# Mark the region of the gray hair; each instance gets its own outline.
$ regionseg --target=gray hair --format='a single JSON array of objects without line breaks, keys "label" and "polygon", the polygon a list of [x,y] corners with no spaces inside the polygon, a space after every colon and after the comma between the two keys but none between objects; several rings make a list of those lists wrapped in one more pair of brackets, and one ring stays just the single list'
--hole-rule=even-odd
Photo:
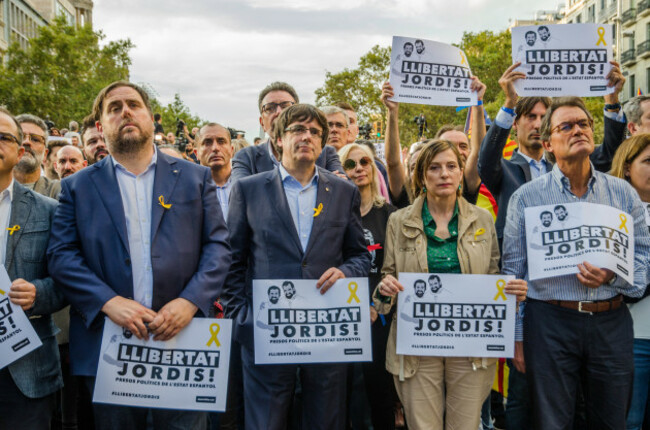
[{"label": "gray hair", "polygon": [[30,114],[21,114],[16,117],[16,119],[19,124],[28,123],[34,124],[43,130],[44,136],[48,136],[48,129],[46,124],[40,117]]},{"label": "gray hair", "polygon": [[349,117],[346,111],[339,107],[335,106],[326,106],[319,109],[326,115],[331,115],[340,113],[344,116],[346,123],[347,126],[350,126]]},{"label": "gray hair", "polygon": [[625,104],[624,108],[624,112],[627,119],[628,123],[640,123],[641,118],[643,114],[641,107],[642,102],[650,100],[650,96],[641,95],[632,98]]}]

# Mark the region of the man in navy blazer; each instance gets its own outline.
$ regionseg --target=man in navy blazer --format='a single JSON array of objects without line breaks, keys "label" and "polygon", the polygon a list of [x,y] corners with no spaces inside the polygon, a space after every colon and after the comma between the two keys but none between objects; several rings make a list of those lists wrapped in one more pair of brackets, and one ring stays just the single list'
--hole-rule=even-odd
[{"label": "man in navy blazer", "polygon": [[58,331],[50,315],[64,307],[64,297],[55,286],[47,271],[46,252],[50,229],[57,204],[55,200],[43,196],[23,186],[13,179],[12,170],[24,152],[21,146],[23,133],[16,119],[5,109],[0,108],[0,257],[12,282],[11,288],[5,292],[13,303],[20,306],[25,312],[42,343],[40,347],[0,370],[0,429],[49,429],[55,402],[54,395],[62,386],[62,380],[56,336]]},{"label": "man in navy blazer", "polygon": [[[70,328],[70,348],[73,374],[86,376],[86,384],[92,389],[98,361],[104,317],[129,330],[139,338],[148,338],[151,332],[156,340],[168,340],[177,334],[195,315],[208,316],[213,302],[219,294],[230,264],[230,252],[226,228],[209,169],[165,155],[157,150],[153,143],[153,119],[147,94],[136,85],[123,81],[113,83],[101,91],[95,100],[93,111],[112,155],[64,180],[48,250],[49,270],[72,305]],[[146,428],[147,409],[94,404],[96,428]],[[207,413],[152,410],[154,427],[173,425],[185,428],[205,428]]]},{"label": "man in navy blazer", "polygon": [[[273,170],[243,179],[234,184],[231,194],[228,222],[233,260],[222,296],[226,314],[236,320],[235,336],[239,339],[244,367],[245,424],[247,429],[285,429],[298,365],[255,365],[253,336],[252,279],[318,279],[317,286],[323,294],[339,279],[346,277],[366,277],[370,266],[370,255],[366,250],[360,218],[360,194],[354,185],[314,165],[327,140],[328,126],[324,114],[312,106],[299,104],[287,108],[279,117],[274,128],[282,158],[282,164]],[[345,427],[346,364],[310,364],[300,366],[302,388],[304,428],[312,429],[340,429]]]},{"label": "man in navy blazer", "polygon": [[[279,163],[278,159],[279,155],[270,138],[263,143],[245,148],[237,152],[232,160],[232,168],[231,181],[234,182],[245,177],[274,169]],[[264,131],[271,137],[273,124],[283,110],[299,101],[298,95],[292,86],[283,82],[272,82],[259,93],[258,104],[260,112],[259,122]],[[316,165],[329,171],[337,171],[344,175],[342,167],[335,148],[327,146],[322,151],[316,162]]]}]

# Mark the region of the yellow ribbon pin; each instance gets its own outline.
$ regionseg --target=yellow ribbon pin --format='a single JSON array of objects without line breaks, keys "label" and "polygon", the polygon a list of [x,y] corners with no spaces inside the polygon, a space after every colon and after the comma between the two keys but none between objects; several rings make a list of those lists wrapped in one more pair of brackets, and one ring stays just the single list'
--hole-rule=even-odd
[{"label": "yellow ribbon pin", "polygon": [[220,325],[216,323],[212,323],[209,328],[211,335],[210,339],[209,340],[206,345],[207,346],[209,347],[212,343],[215,343],[216,348],[221,346],[217,336],[220,330]]},{"label": "yellow ribbon pin", "polygon": [[355,282],[350,282],[348,286],[348,288],[351,294],[347,301],[348,304],[351,304],[352,300],[356,300],[356,303],[360,303],[360,299],[358,297],[356,293],[358,289],[358,284]]},{"label": "yellow ribbon pin", "polygon": [[504,289],[506,285],[506,282],[501,279],[497,281],[496,286],[498,291],[493,300],[498,300],[500,296],[504,301],[508,300],[504,292]]},{"label": "yellow ribbon pin", "polygon": [[322,211],[323,207],[323,205],[324,204],[320,203],[317,208],[314,208],[314,213],[313,217],[315,217],[319,216]]},{"label": "yellow ribbon pin", "polygon": [[474,234],[474,240],[476,241],[478,237],[479,236],[484,234],[485,233],[485,229],[484,228],[480,228],[476,230]]},{"label": "yellow ribbon pin", "polygon": [[164,200],[164,197],[161,195],[158,200],[160,205],[165,209],[170,209],[172,205],[171,203],[166,204]]},{"label": "yellow ribbon pin", "polygon": [[20,230],[20,226],[19,225],[15,225],[12,227],[7,227],[6,230],[8,230],[10,232],[10,236],[14,234],[16,231]]},{"label": "yellow ribbon pin", "polygon": [[624,229],[629,235],[629,232],[626,226],[627,218],[625,214],[620,214],[619,217],[621,221],[621,226],[620,224],[619,229],[623,230]]},{"label": "yellow ribbon pin", "polygon": [[0,293],[1,295],[5,295],[6,293],[4,290],[0,289]]},{"label": "yellow ribbon pin", "polygon": [[597,46],[601,44],[602,42],[603,46],[606,46],[606,42],[604,38],[605,32],[605,31],[604,27],[599,27],[597,31],[599,36],[599,38],[597,44],[596,44]]},{"label": "yellow ribbon pin", "polygon": [[463,64],[468,67],[470,67],[469,66],[465,57],[463,53],[464,52],[459,52],[461,59],[461,65],[463,65]]}]

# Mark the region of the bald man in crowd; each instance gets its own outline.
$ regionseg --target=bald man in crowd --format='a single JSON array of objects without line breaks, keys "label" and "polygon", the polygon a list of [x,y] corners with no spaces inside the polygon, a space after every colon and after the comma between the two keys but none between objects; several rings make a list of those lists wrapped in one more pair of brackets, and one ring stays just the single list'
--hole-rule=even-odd
[{"label": "bald man in crowd", "polygon": [[82,151],[76,146],[72,145],[67,145],[59,149],[56,156],[56,160],[54,164],[54,167],[60,179],[67,177],[88,166],[88,161],[84,159]]}]

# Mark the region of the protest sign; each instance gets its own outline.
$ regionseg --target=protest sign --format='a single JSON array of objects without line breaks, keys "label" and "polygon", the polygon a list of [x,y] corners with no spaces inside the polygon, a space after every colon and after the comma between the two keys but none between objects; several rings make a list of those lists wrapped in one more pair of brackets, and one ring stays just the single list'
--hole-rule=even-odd
[{"label": "protest sign", "polygon": [[256,364],[343,362],[371,361],[372,357],[370,325],[370,303],[367,278],[347,278],[337,281],[323,296],[316,287],[316,280],[253,280],[253,311],[255,315],[254,338]]},{"label": "protest sign", "polygon": [[8,365],[41,346],[42,342],[32,326],[28,318],[20,306],[13,304],[9,299],[8,295],[11,285],[11,281],[4,266],[0,264],[0,369]]},{"label": "protest sign", "polygon": [[577,265],[586,261],[598,267],[610,269],[630,283],[634,284],[634,218],[629,214],[609,206],[584,202],[530,207],[525,209],[525,217],[527,244],[528,276],[532,280],[577,273],[579,272]]},{"label": "protest sign", "polygon": [[516,310],[516,297],[505,294],[504,289],[507,281],[514,276],[498,275],[434,274],[427,273],[399,273],[399,281],[406,289],[398,294],[397,319],[397,354],[424,356],[513,357]]},{"label": "protest sign", "polygon": [[512,37],[512,54],[513,64],[519,61],[523,64],[514,70],[526,73],[526,78],[515,81],[514,85],[519,96],[544,96],[548,97],[565,96],[602,96],[613,92],[615,87],[608,87],[607,75],[612,67],[609,61],[613,60],[612,47],[612,26],[605,24],[560,24],[513,27],[511,31]]},{"label": "protest sign", "polygon": [[225,411],[231,341],[232,321],[227,319],[195,318],[175,337],[167,341],[142,340],[138,339],[130,332],[106,318],[104,328],[93,401],[99,403],[169,409],[205,411]]},{"label": "protest sign", "polygon": [[394,36],[392,43],[390,82],[395,94],[391,101],[433,105],[456,106],[477,105],[477,93],[470,90],[471,82],[471,71],[464,52],[457,47],[443,43],[422,39]]}]

